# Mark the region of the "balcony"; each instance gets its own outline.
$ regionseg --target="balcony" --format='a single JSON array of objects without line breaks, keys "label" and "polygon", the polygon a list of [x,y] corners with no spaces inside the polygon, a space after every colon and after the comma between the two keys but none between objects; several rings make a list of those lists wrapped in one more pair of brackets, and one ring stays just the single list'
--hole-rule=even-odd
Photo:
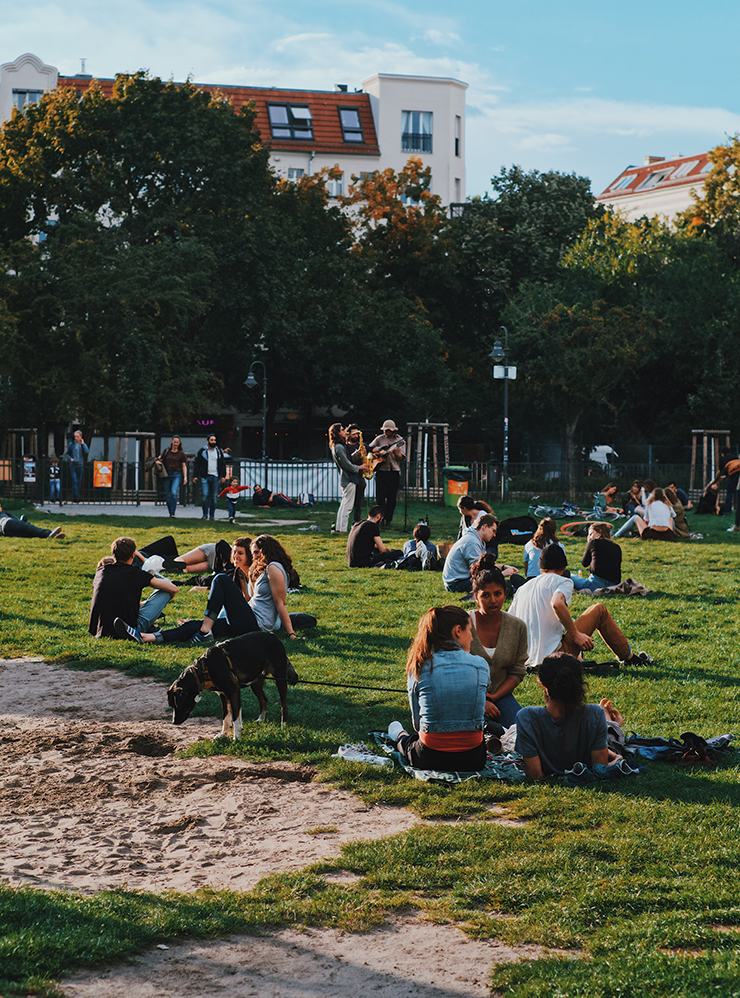
[{"label": "balcony", "polygon": [[433,137],[431,133],[404,132],[402,135],[402,152],[417,153],[433,153]]}]

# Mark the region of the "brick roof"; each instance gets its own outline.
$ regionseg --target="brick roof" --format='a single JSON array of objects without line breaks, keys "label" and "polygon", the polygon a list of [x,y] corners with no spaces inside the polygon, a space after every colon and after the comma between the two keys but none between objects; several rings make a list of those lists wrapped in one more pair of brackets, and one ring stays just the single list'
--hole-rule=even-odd
[{"label": "brick roof", "polygon": [[[264,144],[274,150],[311,151],[345,156],[349,155],[380,156],[369,95],[364,92],[309,91],[196,84],[197,89],[225,95],[237,111],[246,103],[253,100],[256,111],[256,126]],[[267,105],[276,103],[308,106],[312,112],[313,140],[272,138]],[[358,109],[364,142],[344,142],[339,113],[339,108],[354,108]],[[70,87],[82,94],[96,81],[106,97],[111,97],[115,81],[111,79],[99,79],[95,81],[90,77],[65,77],[59,76],[58,87]]]},{"label": "brick roof", "polygon": [[658,157],[645,157],[653,161],[640,166],[629,166],[600,194],[596,197],[597,201],[612,200],[616,197],[622,199],[634,195],[644,195],[646,191],[671,189],[703,183],[711,166],[708,160],[708,151],[691,156],[682,156],[665,159]]}]

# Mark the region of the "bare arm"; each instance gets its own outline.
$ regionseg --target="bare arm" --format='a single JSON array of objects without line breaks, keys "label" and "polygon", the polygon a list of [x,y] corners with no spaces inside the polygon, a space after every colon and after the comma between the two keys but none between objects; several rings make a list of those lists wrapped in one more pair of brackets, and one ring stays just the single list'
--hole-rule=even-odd
[{"label": "bare arm", "polygon": [[153,577],[149,584],[153,588],[162,590],[173,594],[174,595],[178,593],[178,587],[168,579],[156,577]]},{"label": "bare arm", "polygon": [[390,549],[385,545],[380,536],[375,536],[374,541],[375,545],[381,553],[388,553]]},{"label": "bare arm", "polygon": [[594,646],[594,642],[591,636],[585,634],[579,631],[570,613],[564,596],[562,592],[556,592],[552,599],[551,604],[553,611],[558,619],[563,625],[568,636],[582,651],[586,651],[591,650]]},{"label": "bare arm", "polygon": [[539,756],[532,757],[523,759],[525,774],[529,779],[540,779],[544,778],[541,761]]},{"label": "bare arm", "polygon": [[296,638],[292,623],[289,616],[286,605],[286,588],[285,579],[279,567],[273,564],[267,567],[268,578],[270,583],[271,594],[276,607],[279,618],[286,633],[289,638]]},{"label": "bare arm", "polygon": [[[609,749],[606,747],[598,750],[593,750],[591,753],[591,764],[592,766],[596,764],[607,765],[609,764]],[[615,756],[615,758],[622,758],[619,756]]]}]

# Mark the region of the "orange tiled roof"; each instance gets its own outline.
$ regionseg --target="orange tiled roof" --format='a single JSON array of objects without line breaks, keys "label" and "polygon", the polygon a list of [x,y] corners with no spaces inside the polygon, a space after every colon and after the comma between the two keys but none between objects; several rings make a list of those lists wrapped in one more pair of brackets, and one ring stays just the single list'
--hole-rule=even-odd
[{"label": "orange tiled roof", "polygon": [[653,161],[640,167],[629,166],[595,199],[599,201],[627,198],[631,195],[644,195],[646,191],[661,190],[703,183],[711,166],[708,160],[708,151],[691,156],[682,156],[665,159],[657,157],[647,157]]},{"label": "orange tiled roof", "polygon": [[[275,150],[294,151],[306,150],[337,155],[351,155],[380,156],[369,94],[362,92],[308,91],[195,84],[198,89],[225,95],[230,101],[237,112],[244,103],[254,101],[256,112],[256,125],[264,144]],[[281,103],[310,107],[313,126],[313,139],[272,139],[267,105]],[[344,142],[339,113],[339,108],[354,108],[358,110],[364,142]],[[82,93],[96,81],[106,98],[111,96],[115,81],[111,79],[94,79],[86,77],[65,77],[59,76],[58,87],[70,87]]]}]

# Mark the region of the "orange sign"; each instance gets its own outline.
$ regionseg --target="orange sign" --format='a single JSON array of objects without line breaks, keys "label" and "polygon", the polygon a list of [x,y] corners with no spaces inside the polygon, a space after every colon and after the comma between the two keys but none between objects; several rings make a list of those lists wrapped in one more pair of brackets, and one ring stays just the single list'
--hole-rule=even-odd
[{"label": "orange sign", "polygon": [[468,483],[455,481],[450,479],[448,482],[448,494],[453,495],[467,495],[468,489]]},{"label": "orange sign", "polygon": [[94,461],[93,484],[95,488],[112,488],[112,473],[113,463],[106,461]]}]

